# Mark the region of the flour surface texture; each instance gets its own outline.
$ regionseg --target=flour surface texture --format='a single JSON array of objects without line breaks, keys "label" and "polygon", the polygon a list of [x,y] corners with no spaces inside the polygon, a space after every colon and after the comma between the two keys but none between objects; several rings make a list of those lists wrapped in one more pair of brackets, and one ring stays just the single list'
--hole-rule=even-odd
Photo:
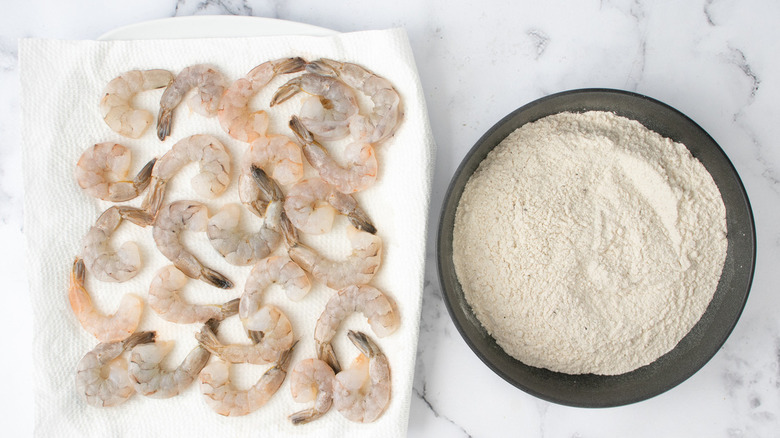
[{"label": "flour surface texture", "polygon": [[637,122],[605,111],[580,113],[559,113],[522,126],[488,154],[466,185],[456,213],[453,244],[453,261],[466,298],[483,326],[507,353],[528,365],[570,374],[618,375],[645,366],[672,349],[699,320],[713,297],[724,263],[727,247],[725,209],[720,193],[705,167],[681,144],[666,139]]}]

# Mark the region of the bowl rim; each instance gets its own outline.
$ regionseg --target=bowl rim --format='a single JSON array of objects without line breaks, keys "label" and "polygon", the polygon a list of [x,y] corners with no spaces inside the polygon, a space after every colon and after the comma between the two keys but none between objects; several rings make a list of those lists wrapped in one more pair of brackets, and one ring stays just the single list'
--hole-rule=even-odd
[{"label": "bowl rim", "polygon": [[[577,407],[596,408],[623,406],[652,398],[679,385],[701,369],[720,349],[730,335],[740,318],[749,294],[755,272],[756,256],[756,237],[754,216],[746,190],[734,165],[717,142],[699,125],[684,113],[665,103],[645,95],[630,91],[607,88],[578,88],[550,94],[525,104],[503,117],[480,137],[461,160],[451,179],[441,203],[436,242],[437,276],[447,310],[456,328],[468,346],[487,367],[507,382],[527,393],[541,399],[558,404]],[[745,288],[743,296],[735,303],[738,308],[733,319],[721,329],[722,336],[708,343],[718,347],[709,351],[692,366],[692,371],[667,384],[656,387],[641,394],[631,394],[607,400],[574,400],[549,394],[532,388],[516,379],[489,359],[481,346],[467,334],[463,320],[470,318],[481,326],[476,328],[484,331],[467,302],[464,306],[471,315],[461,315],[452,297],[457,293],[446,286],[447,282],[444,273],[444,266],[448,260],[453,266],[451,255],[441,254],[447,235],[452,239],[452,232],[446,233],[445,224],[448,208],[456,209],[462,195],[462,189],[455,200],[455,189],[458,181],[465,169],[486,142],[498,131],[521,114],[547,101],[587,94],[610,96],[620,96],[647,102],[679,118],[715,146],[713,153],[718,156],[726,170],[733,176],[733,188],[744,202],[744,213],[748,219],[744,225],[748,232],[744,236],[750,260],[743,279]],[[630,372],[615,376],[596,376],[603,379],[617,379],[647,368],[673,353],[691,334],[705,317],[703,316],[690,332],[669,352],[650,364]],[[593,375],[571,375],[528,366],[509,356],[502,350],[504,355],[521,366],[535,369],[553,378],[563,376],[568,378]],[[541,118],[556,113],[550,113],[515,126],[512,130]],[[462,296],[462,289],[453,268],[454,281]],[[705,315],[709,312],[716,297],[708,306]],[[716,292],[721,289],[722,273]],[[499,144],[500,140],[487,150],[492,150]],[[687,143],[685,147],[695,155]],[[484,157],[476,165],[475,170]]]}]

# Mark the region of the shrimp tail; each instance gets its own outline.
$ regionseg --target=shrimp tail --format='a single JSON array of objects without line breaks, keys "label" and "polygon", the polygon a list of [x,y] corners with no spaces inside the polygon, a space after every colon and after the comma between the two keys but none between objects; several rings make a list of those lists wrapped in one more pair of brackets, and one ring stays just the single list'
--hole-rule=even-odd
[{"label": "shrimp tail", "polygon": [[317,357],[327,363],[333,370],[336,374],[340,372],[341,368],[332,345],[328,342],[321,342],[317,341]]},{"label": "shrimp tail", "polygon": [[293,57],[285,60],[280,63],[274,67],[274,72],[277,74],[288,74],[303,71],[307,64],[308,64],[306,60],[300,57]]},{"label": "shrimp tail", "polygon": [[240,298],[236,298],[225,303],[221,307],[221,313],[219,317],[219,322],[238,313]]},{"label": "shrimp tail", "polygon": [[166,182],[160,179],[152,178],[154,182],[147,195],[142,202],[141,207],[149,213],[153,222],[156,218],[162,206],[165,193]]},{"label": "shrimp tail", "polygon": [[210,284],[222,289],[229,289],[233,287],[233,283],[226,277],[218,272],[214,270],[204,266],[201,270],[200,274],[202,279]]},{"label": "shrimp tail", "polygon": [[296,340],[290,348],[280,353],[280,355],[275,367],[285,372],[287,372],[290,363],[292,358],[292,352],[296,345],[297,345],[298,341]]},{"label": "shrimp tail", "polygon": [[294,425],[299,425],[308,423],[321,417],[325,412],[318,411],[314,408],[310,408],[300,411],[296,412],[292,414],[288,417]]},{"label": "shrimp tail", "polygon": [[297,138],[303,143],[308,144],[312,144],[316,143],[311,132],[307,129],[296,115],[293,115],[290,120],[289,125],[290,128]]},{"label": "shrimp tail", "polygon": [[378,345],[371,340],[365,333],[349,330],[347,335],[350,340],[361,352],[361,353],[367,357],[373,357],[380,352]]},{"label": "shrimp tail", "polygon": [[159,140],[164,141],[169,135],[171,130],[172,120],[172,109],[163,108],[161,107],[158,114],[157,125],[157,136]]},{"label": "shrimp tail", "polygon": [[251,172],[253,179],[259,188],[262,194],[268,202],[275,201],[281,201],[284,197],[283,191],[276,181],[269,177],[263,169],[253,164],[251,167]]},{"label": "shrimp tail", "polygon": [[280,228],[285,241],[286,246],[290,248],[294,246],[298,243],[299,238],[297,230],[292,223],[287,215],[285,211],[281,211]]},{"label": "shrimp tail", "polygon": [[271,107],[284,102],[291,98],[297,94],[302,91],[300,83],[300,79],[296,77],[279,87],[279,88],[273,96],[270,102]]},{"label": "shrimp tail", "polygon": [[152,224],[154,220],[153,216],[149,212],[145,210],[134,207],[124,206],[118,207],[121,217],[139,226],[144,227]]},{"label": "shrimp tail", "polygon": [[81,257],[77,257],[74,261],[73,267],[71,275],[71,283],[72,283],[81,287],[84,285],[86,272],[85,271],[85,265],[83,260]]},{"label": "shrimp tail", "polygon": [[153,158],[140,170],[133,180],[133,186],[137,189],[139,193],[146,189],[150,182],[153,168],[158,158]]},{"label": "shrimp tail", "polygon": [[309,73],[324,76],[336,77],[337,74],[333,67],[327,64],[325,59],[320,59],[308,63],[304,69]]},{"label": "shrimp tail", "polygon": [[84,291],[84,285],[86,272],[83,258],[77,257],[74,262],[70,277],[69,296],[69,300],[71,307],[77,315],[84,311],[92,308],[92,304],[90,296]]},{"label": "shrimp tail", "polygon": [[127,338],[123,342],[122,340],[124,349],[128,349],[132,348],[137,345],[149,343],[154,341],[156,336],[156,331],[143,331],[141,332],[137,332],[132,334]]},{"label": "shrimp tail", "polygon": [[202,328],[199,332],[195,333],[195,337],[201,346],[212,354],[219,355],[223,348],[222,343],[218,339],[215,332],[215,327],[212,327],[216,321],[210,319]]},{"label": "shrimp tail", "polygon": [[356,228],[363,231],[367,232],[371,234],[376,234],[377,230],[368,217],[362,210],[354,210],[347,215],[349,222]]}]

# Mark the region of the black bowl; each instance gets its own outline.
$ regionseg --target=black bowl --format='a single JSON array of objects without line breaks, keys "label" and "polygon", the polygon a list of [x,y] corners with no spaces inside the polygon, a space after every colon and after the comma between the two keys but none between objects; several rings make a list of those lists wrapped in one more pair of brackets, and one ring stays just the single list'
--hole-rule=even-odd
[{"label": "black bowl", "polygon": [[[612,89],[580,89],[550,95],[523,106],[499,121],[478,140],[457,169],[446,194],[440,217],[437,250],[439,277],[450,316],[468,345],[486,365],[509,383],[534,396],[560,404],[581,407],[613,407],[642,401],[671,389],[691,376],[709,361],[724,343],[736,324],[744,307],[752,280],[755,262],[755,234],[753,217],[748,198],[737,172],[719,145],[699,126],[688,117],[666,104],[639,94]],[[648,365],[620,375],[608,376],[589,374],[571,375],[525,365],[507,354],[484,329],[468,305],[456,275],[452,258],[452,244],[455,213],[465,185],[472,174],[488,153],[512,132],[524,124],[561,112],[583,112],[591,110],[609,111],[636,121],[665,137],[684,144],[709,172],[721,193],[726,209],[728,247],[723,271],[713,298],[702,318],[673,350]]]}]

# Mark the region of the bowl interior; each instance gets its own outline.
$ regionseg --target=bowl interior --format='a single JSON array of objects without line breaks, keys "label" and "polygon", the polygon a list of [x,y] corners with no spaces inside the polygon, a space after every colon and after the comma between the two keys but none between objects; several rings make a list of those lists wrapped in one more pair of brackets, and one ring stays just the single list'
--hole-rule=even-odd
[{"label": "bowl interior", "polygon": [[[586,89],[563,92],[545,97],[519,108],[494,125],[472,148],[456,171],[445,197],[440,219],[437,246],[439,277],[449,312],[457,328],[469,346],[488,367],[513,385],[537,397],[560,404],[583,407],[606,407],[624,405],[647,399],[674,387],[695,373],[717,352],[732,331],[744,307],[752,280],[755,261],[755,235],[753,217],[748,198],[737,172],[718,144],[700,127],[685,115],[663,103],[639,94],[609,89]],[[636,121],[665,137],[684,144],[709,172],[720,191],[726,208],[728,249],[722,274],[712,301],[701,319],[673,350],[648,365],[622,375],[608,376],[590,374],[571,375],[528,366],[506,354],[480,324],[466,301],[456,275],[452,258],[452,243],[455,212],[466,183],[486,155],[508,135],[522,125],[562,111],[581,112],[590,110],[609,111]]]}]

